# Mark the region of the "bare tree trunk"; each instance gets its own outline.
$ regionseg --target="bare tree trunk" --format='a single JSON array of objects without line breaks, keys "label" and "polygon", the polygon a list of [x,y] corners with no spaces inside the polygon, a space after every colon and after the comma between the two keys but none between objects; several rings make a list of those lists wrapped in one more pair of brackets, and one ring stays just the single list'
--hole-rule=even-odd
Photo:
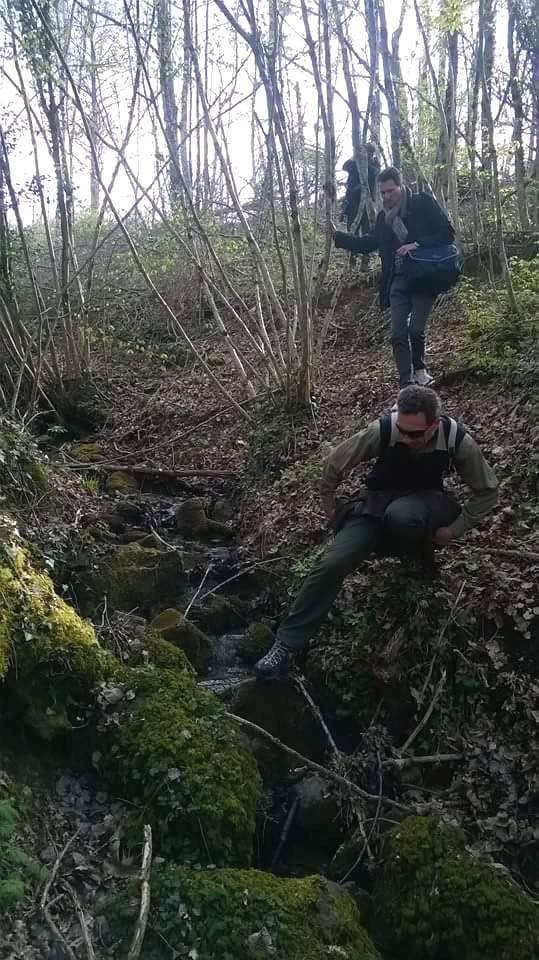
[{"label": "bare tree trunk", "polygon": [[513,132],[514,165],[517,200],[521,229],[526,232],[530,227],[527,205],[525,178],[526,173],[523,141],[524,133],[524,111],[520,75],[520,59],[515,50],[515,37],[518,18],[517,3],[513,0],[508,0],[508,14],[507,43],[513,112],[514,113]]},{"label": "bare tree trunk", "polygon": [[481,145],[482,165],[485,176],[484,180],[485,196],[489,195],[492,174],[489,127],[488,116],[491,111],[492,85],[492,79],[494,66],[495,46],[495,28],[496,0],[480,0],[480,17],[483,36],[481,102]]},{"label": "bare tree trunk", "polygon": [[[492,176],[492,186],[495,214],[497,245],[510,307],[515,319],[520,318],[520,311],[516,299],[504,241],[503,220],[499,178],[497,152],[495,144],[494,125],[491,102],[489,92],[487,74],[484,69],[482,76],[483,110],[484,130],[486,129],[488,136],[489,152],[488,161]],[[491,1],[485,0],[487,4]]]},{"label": "bare tree trunk", "polygon": [[374,143],[379,143],[380,139],[381,117],[379,64],[379,33],[376,0],[365,0],[365,17],[369,47],[370,73],[369,90],[363,130],[363,141],[367,141],[370,128]]},{"label": "bare tree trunk", "polygon": [[389,116],[390,134],[392,154],[392,161],[395,166],[401,168],[401,133],[399,113],[391,69],[391,64],[385,8],[384,0],[377,0],[379,27],[380,25],[380,37],[381,51],[384,75],[384,86]]},{"label": "bare tree trunk", "polygon": [[163,111],[166,133],[166,142],[170,159],[169,174],[170,196],[172,205],[176,206],[181,195],[181,181],[178,175],[178,159],[179,155],[177,106],[174,85],[174,73],[172,43],[171,0],[157,0],[157,46]]}]

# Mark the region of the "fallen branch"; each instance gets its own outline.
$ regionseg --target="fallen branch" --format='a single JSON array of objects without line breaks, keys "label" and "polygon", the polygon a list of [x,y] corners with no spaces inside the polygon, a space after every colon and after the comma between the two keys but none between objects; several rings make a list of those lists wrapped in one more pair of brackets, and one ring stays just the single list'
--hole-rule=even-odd
[{"label": "fallen branch", "polygon": [[198,597],[198,602],[201,602],[209,596],[214,594],[224,586],[246,574],[251,572],[258,567],[264,565],[284,560],[292,559],[290,556],[280,556],[278,557],[270,558],[266,560],[258,561],[243,569],[237,573],[216,585],[215,587]]},{"label": "fallen branch", "polygon": [[144,845],[141,870],[141,896],[139,916],[130,947],[127,960],[137,960],[140,956],[146,931],[151,901],[150,874],[152,862],[152,831],[150,825],[144,825]]},{"label": "fallen branch", "polygon": [[63,880],[63,884],[67,889],[73,901],[78,920],[81,928],[83,938],[87,952],[88,960],[95,960],[95,954],[83,909],[80,901],[72,885],[67,880]]},{"label": "fallen branch", "polygon": [[132,465],[119,463],[101,462],[90,463],[86,462],[65,462],[60,465],[75,469],[81,469],[102,470],[106,472],[113,472],[120,471],[131,474],[152,477],[161,477],[165,479],[180,479],[190,477],[208,477],[232,479],[238,479],[238,475],[230,471],[209,470],[201,469],[169,470],[169,469],[139,465]]},{"label": "fallen branch", "polygon": [[383,761],[383,766],[394,766],[400,769],[406,766],[411,766],[419,764],[434,764],[442,762],[460,761],[464,759],[464,754],[460,753],[453,753],[441,754],[392,758]]},{"label": "fallen branch", "polygon": [[72,949],[54,921],[50,913],[48,902],[49,894],[52,886],[56,879],[61,864],[65,856],[75,840],[78,836],[80,831],[80,826],[73,835],[66,843],[58,855],[52,868],[51,873],[45,885],[40,901],[40,908],[50,929],[58,943],[61,943],[64,950],[69,960],[78,960]]},{"label": "fallen branch", "polygon": [[[230,713],[229,716],[241,726],[264,738],[308,768],[315,770],[326,778],[338,783],[343,787],[366,800],[378,802],[378,796],[367,792],[347,778],[306,757],[294,749],[290,747],[261,727],[249,720]],[[388,798],[384,798],[385,803],[406,813],[410,813],[410,807]]]}]

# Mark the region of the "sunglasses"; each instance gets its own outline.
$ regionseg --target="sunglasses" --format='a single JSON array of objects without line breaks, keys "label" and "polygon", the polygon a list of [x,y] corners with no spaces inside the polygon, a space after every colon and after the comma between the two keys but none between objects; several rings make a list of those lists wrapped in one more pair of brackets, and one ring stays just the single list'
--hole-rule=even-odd
[{"label": "sunglasses", "polygon": [[423,430],[405,430],[404,428],[400,427],[398,423],[396,423],[396,427],[400,434],[407,437],[411,439],[422,439],[431,427],[428,427]]}]

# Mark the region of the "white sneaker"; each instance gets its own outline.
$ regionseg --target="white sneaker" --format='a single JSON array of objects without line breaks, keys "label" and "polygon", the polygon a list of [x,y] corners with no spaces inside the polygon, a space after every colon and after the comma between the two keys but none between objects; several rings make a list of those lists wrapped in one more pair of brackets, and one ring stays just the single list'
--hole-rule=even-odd
[{"label": "white sneaker", "polygon": [[414,370],[415,382],[420,386],[426,387],[431,385],[434,381],[434,377],[431,376],[426,369]]}]

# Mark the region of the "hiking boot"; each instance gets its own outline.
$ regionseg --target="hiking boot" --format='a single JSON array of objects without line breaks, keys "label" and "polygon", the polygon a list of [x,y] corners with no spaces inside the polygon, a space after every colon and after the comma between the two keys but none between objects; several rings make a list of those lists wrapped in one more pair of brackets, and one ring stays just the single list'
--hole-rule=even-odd
[{"label": "hiking boot", "polygon": [[434,383],[434,377],[431,376],[425,368],[421,369],[415,371],[415,381],[418,385],[423,387],[427,387]]},{"label": "hiking boot", "polygon": [[271,679],[286,676],[290,668],[292,660],[292,655],[289,649],[280,641],[277,639],[268,652],[254,665],[254,673],[258,679]]}]

